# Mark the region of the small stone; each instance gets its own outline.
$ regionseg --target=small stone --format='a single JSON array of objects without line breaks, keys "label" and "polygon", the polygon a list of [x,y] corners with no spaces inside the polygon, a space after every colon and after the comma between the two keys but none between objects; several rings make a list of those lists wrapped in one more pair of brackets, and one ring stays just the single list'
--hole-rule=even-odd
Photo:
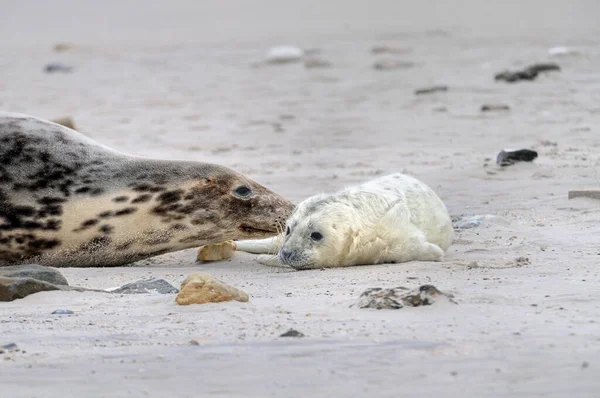
[{"label": "small stone", "polygon": [[288,331],[280,335],[280,337],[296,337],[301,338],[299,337],[304,337],[306,336],[302,333],[298,331],[293,329],[289,329]]},{"label": "small stone", "polygon": [[474,262],[470,262],[467,266],[467,269],[472,269],[481,268],[477,262],[476,261],[472,261]]},{"label": "small stone", "polygon": [[516,265],[520,267],[520,266],[529,265],[530,263],[530,262],[529,258],[525,257],[517,257],[515,261]]},{"label": "small stone", "polygon": [[415,307],[433,304],[439,300],[456,304],[451,294],[442,293],[434,285],[423,285],[416,289],[411,291],[407,288],[403,287],[399,287],[387,289],[379,288],[371,288],[362,293],[358,300],[354,305],[360,308],[389,309],[400,309],[406,306],[411,306]]},{"label": "small stone", "polygon": [[70,310],[66,309],[58,309],[54,311],[53,310],[52,314],[57,315],[70,315],[74,314],[74,312]]},{"label": "small stone", "polygon": [[557,57],[570,56],[580,55],[582,51],[575,49],[571,48],[562,46],[555,46],[557,47],[552,47],[548,49],[548,53],[549,55]]},{"label": "small stone", "polygon": [[0,346],[0,354],[13,351],[17,351],[18,349],[18,348],[17,344],[13,343],[11,343],[4,345]]},{"label": "small stone", "polygon": [[583,369],[587,369],[589,367],[589,363],[587,361],[583,361],[585,362],[582,362],[581,367]]},{"label": "small stone", "polygon": [[560,71],[560,67],[556,64],[552,63],[541,63],[539,64],[534,64],[528,67],[521,70],[513,71],[506,71],[499,73],[495,75],[495,80],[503,80],[511,83],[516,82],[520,80],[533,80],[537,77],[540,72],[555,71]]},{"label": "small stone", "polygon": [[269,49],[266,54],[265,57],[266,62],[272,64],[284,64],[288,63],[299,62],[304,56],[304,51],[298,47],[292,46],[278,46]]},{"label": "small stone", "polygon": [[176,299],[176,302],[181,305],[198,304],[202,304],[212,302],[214,303],[234,300],[242,302],[247,302],[249,298],[245,292],[228,285],[208,275],[202,274],[194,274],[187,277],[181,284],[181,290]]},{"label": "small stone", "polygon": [[513,150],[505,149],[500,152],[497,157],[496,162],[499,165],[504,167],[519,162],[530,162],[534,160],[538,157],[538,153],[532,150],[526,149]]},{"label": "small stone", "polygon": [[191,341],[190,339],[189,345],[194,346],[198,346],[201,344],[196,340],[192,339]]},{"label": "small stone", "polygon": [[30,278],[14,278],[0,277],[0,300],[5,302],[26,297],[31,294],[44,291],[61,290],[59,286],[51,283]]},{"label": "small stone", "polygon": [[218,261],[228,259],[232,257],[237,248],[237,246],[235,242],[231,240],[216,244],[212,244],[201,246],[198,251],[197,260],[203,262]]},{"label": "small stone", "polygon": [[593,189],[579,190],[573,190],[569,191],[568,196],[569,200],[570,199],[581,197],[595,199],[599,199],[600,201],[600,189],[596,188],[591,188]]},{"label": "small stone", "polygon": [[112,293],[123,294],[141,294],[150,293],[171,294],[178,293],[179,290],[163,279],[151,278],[152,279],[142,280],[126,284],[121,287],[111,291]]},{"label": "small stone", "polygon": [[63,126],[73,130],[75,130],[75,126],[73,121],[72,118],[68,117],[63,117],[61,118],[60,118],[52,120],[52,122]]},{"label": "small stone", "polygon": [[309,57],[304,60],[304,64],[305,68],[328,68],[332,66],[332,65],[329,61],[319,58],[313,57]]},{"label": "small stone", "polygon": [[487,105],[482,105],[481,110],[482,112],[499,111],[507,111],[511,109],[508,105],[500,104],[485,104]]},{"label": "small stone", "polygon": [[413,67],[416,65],[412,62],[389,59],[387,60],[380,60],[375,62],[373,66],[374,70],[380,70],[384,71],[402,69],[408,69]]},{"label": "small stone", "polygon": [[55,73],[59,72],[64,73],[70,73],[73,69],[72,67],[65,65],[61,63],[50,63],[45,66],[44,71],[47,73]]},{"label": "small stone", "polygon": [[448,90],[448,86],[442,85],[438,85],[440,86],[433,86],[425,88],[423,88],[415,90],[415,95],[417,95],[430,94],[438,92],[447,92]]},{"label": "small stone", "polygon": [[46,267],[36,264],[23,264],[19,265],[0,267],[0,277],[13,278],[29,278],[47,282],[57,285],[68,285],[68,282],[64,276],[58,271],[52,268]]},{"label": "small stone", "polygon": [[58,44],[54,45],[53,50],[56,52],[64,52],[72,50],[76,48],[77,47],[75,44],[69,43],[56,43]]}]

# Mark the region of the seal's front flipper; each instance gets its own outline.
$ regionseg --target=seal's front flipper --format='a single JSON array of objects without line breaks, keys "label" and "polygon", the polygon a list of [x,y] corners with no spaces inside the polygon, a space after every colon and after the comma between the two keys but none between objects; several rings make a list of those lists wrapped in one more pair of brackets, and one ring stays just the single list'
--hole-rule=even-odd
[{"label": "seal's front flipper", "polygon": [[256,254],[274,254],[278,253],[280,247],[283,241],[283,236],[280,235],[275,237],[257,240],[246,240],[236,241],[237,250],[251,253]]}]

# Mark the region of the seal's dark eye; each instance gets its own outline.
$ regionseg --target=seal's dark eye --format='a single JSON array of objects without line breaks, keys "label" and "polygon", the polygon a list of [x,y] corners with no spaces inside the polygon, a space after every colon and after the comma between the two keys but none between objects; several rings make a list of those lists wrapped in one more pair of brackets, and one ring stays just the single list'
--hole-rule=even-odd
[{"label": "seal's dark eye", "polygon": [[251,195],[252,194],[252,190],[249,188],[245,186],[239,186],[239,187],[234,190],[236,191],[234,191],[237,196],[243,197],[247,197]]},{"label": "seal's dark eye", "polygon": [[289,225],[286,230],[286,236],[289,235],[290,235],[291,231]]},{"label": "seal's dark eye", "polygon": [[313,232],[310,237],[311,237],[312,240],[316,241],[320,241],[323,237],[323,235],[321,233],[317,232]]}]

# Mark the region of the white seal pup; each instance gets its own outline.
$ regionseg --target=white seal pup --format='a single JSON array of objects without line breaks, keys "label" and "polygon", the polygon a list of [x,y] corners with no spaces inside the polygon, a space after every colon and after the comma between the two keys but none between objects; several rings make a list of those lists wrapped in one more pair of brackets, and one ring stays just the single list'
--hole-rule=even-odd
[{"label": "white seal pup", "polygon": [[234,239],[253,239],[276,235],[293,209],[292,203],[235,171],[218,165],[195,162],[152,159],[128,155],[115,151],[63,126],[25,115],[0,112],[0,266],[30,262],[56,267],[117,266],[164,253]]},{"label": "white seal pup", "polygon": [[452,242],[453,230],[451,219],[444,204],[434,191],[417,179],[403,174],[394,174],[379,178],[334,194],[322,194],[311,197],[300,203],[287,221],[284,235],[277,238],[237,242],[238,250],[256,253],[275,252],[279,246],[278,256],[259,256],[259,262],[272,265],[279,263],[299,269],[407,262],[415,260],[422,261],[441,261],[445,252]]}]

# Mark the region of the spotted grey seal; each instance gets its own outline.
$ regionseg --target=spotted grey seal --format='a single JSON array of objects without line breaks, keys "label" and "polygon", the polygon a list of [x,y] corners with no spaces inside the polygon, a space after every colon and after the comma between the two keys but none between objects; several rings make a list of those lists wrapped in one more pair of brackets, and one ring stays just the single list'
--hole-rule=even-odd
[{"label": "spotted grey seal", "polygon": [[108,148],[77,132],[56,124],[21,114],[0,113],[0,266],[28,262],[60,267],[118,266],[160,254],[230,239],[254,239],[275,235],[294,207],[292,203],[242,175],[225,167],[197,162],[160,160],[127,155]]},{"label": "spotted grey seal", "polygon": [[450,216],[444,204],[432,189],[419,180],[403,174],[392,174],[331,194],[319,194],[305,200],[298,205],[287,222],[284,235],[275,238],[236,242],[237,250],[259,253],[278,252],[277,256],[269,255],[259,256],[258,261],[270,265],[286,265],[298,269],[407,262],[415,260],[422,261],[441,261],[453,238],[453,229]]}]

